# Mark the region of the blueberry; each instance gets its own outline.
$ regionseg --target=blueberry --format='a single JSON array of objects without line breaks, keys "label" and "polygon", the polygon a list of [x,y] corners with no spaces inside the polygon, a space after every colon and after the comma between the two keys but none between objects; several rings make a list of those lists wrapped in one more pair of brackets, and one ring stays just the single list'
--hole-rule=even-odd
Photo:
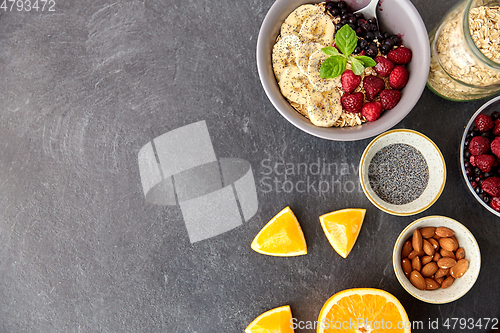
[{"label": "blueberry", "polygon": [[367,20],[367,22],[373,24],[377,24],[377,19],[375,18],[371,18]]},{"label": "blueberry", "polygon": [[482,172],[477,166],[474,170],[475,175],[479,176],[479,174],[480,176]]},{"label": "blueberry", "polygon": [[359,46],[357,46],[354,51],[355,54],[358,54],[362,52],[362,48]]},{"label": "blueberry", "polygon": [[469,161],[465,161],[464,163],[464,167],[466,168],[470,168],[471,165]]},{"label": "blueberry", "polygon": [[468,147],[470,143],[470,139],[466,139],[464,143],[464,146],[467,147]]},{"label": "blueberry", "polygon": [[325,9],[329,11],[330,11],[334,8],[337,8],[337,4],[335,2],[329,1],[331,2],[327,2],[325,5]]},{"label": "blueberry", "polygon": [[353,15],[357,18],[356,19],[360,20],[358,19],[363,19],[364,18],[362,13],[356,13]]},{"label": "blueberry", "polygon": [[376,30],[374,33],[376,39],[377,38],[379,41],[379,43],[382,39],[383,41],[383,35],[379,32],[381,31]]},{"label": "blueberry", "polygon": [[344,25],[347,24],[347,19],[341,19],[340,24]]},{"label": "blueberry", "polygon": [[357,23],[357,19],[353,16],[351,16],[348,18],[348,22],[352,24],[356,24]]},{"label": "blueberry", "polygon": [[487,194],[483,194],[483,198],[482,198],[484,202],[488,204],[490,202],[490,198]]},{"label": "blueberry", "polygon": [[349,13],[349,10],[344,8],[345,9],[341,9],[340,11],[340,15],[343,15]]},{"label": "blueberry", "polygon": [[389,45],[391,48],[394,46],[394,41],[391,39],[389,38],[385,40],[384,43],[385,44]]},{"label": "blueberry", "polygon": [[470,167],[466,167],[465,172],[466,170],[466,175],[468,176],[472,176],[473,174],[473,169]]},{"label": "blueberry", "polygon": [[477,186],[475,190],[476,193],[478,194],[482,194],[483,192],[482,188],[479,186]]},{"label": "blueberry", "polygon": [[464,157],[468,159],[470,158],[471,154],[469,150],[466,150],[464,153]]},{"label": "blueberry", "polygon": [[401,43],[401,39],[396,35],[392,35],[390,38],[393,40],[394,44],[399,46]]},{"label": "blueberry", "polygon": [[494,119],[494,121],[498,119],[500,119],[500,112],[496,111],[492,112],[491,117],[493,121]]},{"label": "blueberry", "polygon": [[472,176],[468,176],[468,179],[471,183],[473,179],[473,177]]},{"label": "blueberry", "polygon": [[484,131],[486,132],[482,132],[481,135],[482,136],[488,138],[491,136],[491,132],[489,131]]},{"label": "blueberry", "polygon": [[348,23],[349,27],[351,27],[352,30],[355,30],[356,28],[356,26],[354,24],[350,23]]},{"label": "blueberry", "polygon": [[350,16],[352,14],[348,13],[344,13],[346,14],[342,14],[341,19],[346,19],[347,20]]},{"label": "blueberry", "polygon": [[372,41],[373,40],[375,36],[374,35],[371,31],[368,31],[365,35],[365,39],[369,41]]},{"label": "blueberry", "polygon": [[484,177],[485,179],[493,176],[493,173],[491,172],[486,172],[488,173],[484,173]]},{"label": "blueberry", "polygon": [[335,28],[336,31],[340,30],[344,24],[340,24],[340,23],[336,25]]},{"label": "blueberry", "polygon": [[391,36],[389,32],[385,32],[383,33],[384,39],[387,39]]},{"label": "blueberry", "polygon": [[364,39],[362,39],[359,41],[359,45],[362,49],[366,49],[369,45],[368,41]]},{"label": "blueberry", "polygon": [[392,47],[391,46],[387,44],[384,44],[380,46],[380,50],[382,54],[387,55],[392,49]]},{"label": "blueberry", "polygon": [[338,16],[340,13],[340,9],[336,8],[332,8],[330,11],[330,13],[334,16]]},{"label": "blueberry", "polygon": [[340,9],[344,9],[347,8],[347,3],[344,1],[339,1],[337,4],[337,5]]}]

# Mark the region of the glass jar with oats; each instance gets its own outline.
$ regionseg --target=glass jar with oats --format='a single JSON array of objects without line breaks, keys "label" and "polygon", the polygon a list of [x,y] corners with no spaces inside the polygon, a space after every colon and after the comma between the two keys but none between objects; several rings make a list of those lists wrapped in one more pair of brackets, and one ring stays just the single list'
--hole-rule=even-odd
[{"label": "glass jar with oats", "polygon": [[500,0],[466,0],[459,3],[450,10],[438,26],[431,31],[429,35],[431,46],[431,66],[427,86],[438,95],[449,100],[462,101],[469,101],[484,98],[500,92]]}]

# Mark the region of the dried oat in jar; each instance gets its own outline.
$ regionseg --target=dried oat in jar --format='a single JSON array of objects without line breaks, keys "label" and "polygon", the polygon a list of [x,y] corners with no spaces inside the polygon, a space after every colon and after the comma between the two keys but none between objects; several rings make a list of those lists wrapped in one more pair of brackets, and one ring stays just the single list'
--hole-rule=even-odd
[{"label": "dried oat in jar", "polygon": [[459,3],[449,11],[440,24],[430,32],[429,36],[431,45],[431,66],[427,82],[427,86],[437,94],[447,99],[459,101],[470,101],[494,95],[500,91],[500,0],[489,1],[483,0],[466,0]]}]

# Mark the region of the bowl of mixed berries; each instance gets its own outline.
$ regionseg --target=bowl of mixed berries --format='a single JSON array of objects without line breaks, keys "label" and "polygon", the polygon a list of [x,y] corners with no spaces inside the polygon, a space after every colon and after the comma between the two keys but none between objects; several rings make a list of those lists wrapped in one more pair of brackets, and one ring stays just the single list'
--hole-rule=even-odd
[{"label": "bowl of mixed berries", "polygon": [[476,199],[487,209],[494,214],[500,217],[500,96],[491,100],[482,106],[471,118],[467,125],[462,138],[460,153],[461,167],[462,173],[469,189]]},{"label": "bowl of mixed berries", "polygon": [[302,130],[316,136],[332,140],[345,141],[359,140],[377,135],[391,128],[404,118],[413,109],[425,87],[430,61],[430,49],[425,26],[418,12],[409,0],[388,0],[380,1],[376,18],[367,17],[355,11],[364,5],[357,0],[310,1],[304,0],[276,0],[263,21],[257,43],[257,67],[264,90],[275,108],[291,123]]}]

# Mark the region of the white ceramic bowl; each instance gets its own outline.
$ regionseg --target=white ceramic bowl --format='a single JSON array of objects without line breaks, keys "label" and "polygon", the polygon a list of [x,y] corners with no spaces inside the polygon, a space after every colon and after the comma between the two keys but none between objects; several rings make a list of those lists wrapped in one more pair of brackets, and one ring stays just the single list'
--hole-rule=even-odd
[{"label": "white ceramic bowl", "polygon": [[[472,287],[477,279],[480,271],[481,261],[480,249],[473,235],[467,228],[457,221],[447,217],[441,216],[429,216],[417,220],[408,225],[401,233],[396,241],[393,252],[393,266],[397,279],[406,291],[419,300],[429,303],[441,304],[455,301],[467,293]],[[469,260],[469,267],[466,273],[460,278],[456,279],[451,286],[445,289],[427,290],[420,290],[413,286],[410,281],[405,275],[401,264],[402,260],[401,255],[403,244],[412,237],[414,230],[429,226],[438,227],[442,226],[447,227],[453,230],[460,247],[464,248],[465,252],[465,258]]]},{"label": "white ceramic bowl", "polygon": [[[359,171],[360,173],[360,180],[364,193],[375,206],[383,211],[393,215],[405,216],[419,213],[430,207],[439,197],[443,191],[446,180],[446,168],[444,159],[439,149],[429,138],[418,132],[411,130],[401,129],[386,132],[375,138],[366,148],[361,158]],[[379,150],[389,145],[398,143],[407,144],[414,147],[422,153],[427,163],[429,171],[429,178],[427,187],[421,195],[412,202],[402,205],[391,204],[383,200],[375,193],[370,184],[369,179],[369,166],[372,159]]]},{"label": "white ceramic bowl", "polygon": [[483,105],[473,114],[465,128],[460,145],[460,162],[462,174],[466,183],[468,188],[477,201],[482,205],[489,211],[495,215],[500,217],[500,212],[493,209],[490,205],[485,203],[478,195],[475,191],[468,179],[464,165],[464,146],[467,135],[471,127],[474,127],[474,121],[476,117],[480,114],[484,114],[489,115],[494,111],[500,111],[500,96],[499,96],[492,99]]},{"label": "white ceramic bowl", "polygon": [[[413,51],[413,59],[407,66],[410,73],[408,85],[402,90],[402,98],[396,107],[389,111],[385,111],[377,121],[350,128],[325,128],[314,126],[310,121],[293,109],[281,93],[273,72],[271,59],[272,49],[280,30],[280,26],[285,19],[294,9],[303,4],[310,3],[318,3],[323,1],[317,0],[276,0],[268,12],[262,24],[258,37],[256,54],[259,76],[265,91],[271,102],[284,118],[300,129],[315,136],[327,139],[341,141],[350,141],[362,139],[377,135],[391,128],[403,119],[412,109],[419,99],[426,84],[430,63],[430,46],[425,26],[417,10],[409,0],[385,0],[380,2],[378,16],[382,30],[401,34],[403,38],[403,43]],[[358,0],[345,0],[354,10],[363,5]]]}]

